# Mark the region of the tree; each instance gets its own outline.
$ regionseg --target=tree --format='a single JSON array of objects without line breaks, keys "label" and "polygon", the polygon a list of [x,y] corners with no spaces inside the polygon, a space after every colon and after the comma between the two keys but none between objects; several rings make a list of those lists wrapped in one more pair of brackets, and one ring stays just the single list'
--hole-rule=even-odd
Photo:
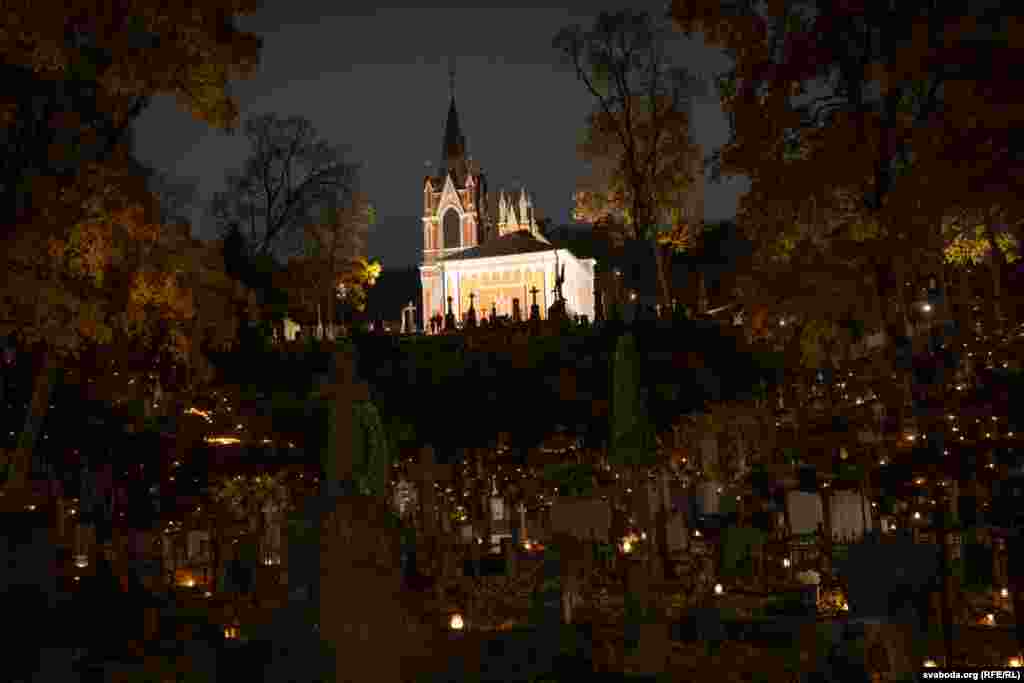
[{"label": "tree", "polygon": [[344,161],[342,149],[320,138],[309,119],[299,116],[284,118],[271,113],[249,118],[243,128],[253,150],[241,170],[228,173],[226,177],[227,190],[214,195],[209,210],[221,233],[227,235],[235,226],[242,231],[253,254],[270,254],[273,250],[283,256],[298,253],[303,228],[318,219],[318,213],[334,198],[346,198],[354,190],[358,167]]},{"label": "tree", "polygon": [[[577,25],[560,30],[552,43],[574,67],[576,75],[597,102],[598,108],[590,118],[588,135],[582,149],[586,157],[605,160],[596,189],[589,196],[597,199],[597,206],[613,207],[631,228],[633,239],[653,240],[660,229],[657,224],[679,205],[679,199],[691,184],[695,149],[688,138],[690,120],[685,104],[700,91],[700,82],[684,69],[671,67],[666,57],[667,27],[647,14],[628,10],[615,13],[601,13],[589,32]],[[658,279],[664,306],[671,304],[663,250],[657,247]]]},{"label": "tree", "polygon": [[191,293],[173,270],[166,269],[158,244],[160,226],[152,222],[152,204],[146,205],[146,196],[138,176],[131,176],[124,166],[117,170],[108,164],[90,164],[75,185],[51,196],[50,211],[54,218],[63,217],[72,227],[60,238],[54,236],[41,243],[35,231],[27,230],[9,241],[4,257],[6,276],[0,313],[4,333],[16,337],[24,348],[36,351],[40,365],[27,419],[14,457],[14,486],[19,484],[46,410],[61,359],[75,356],[87,345],[111,345],[129,338],[147,346],[164,348],[180,359],[186,356],[189,342],[184,326],[193,314]]},{"label": "tree", "polygon": [[234,336],[230,306],[225,310],[224,302],[243,295],[227,279],[220,254],[186,235],[187,224],[172,229],[153,221],[159,210],[124,148],[104,164],[90,164],[74,185],[51,197],[52,220],[65,220],[73,226],[62,238],[52,237],[42,244],[31,229],[18,234],[3,257],[7,271],[0,307],[3,333],[13,335],[24,349],[35,351],[39,369],[18,447],[10,464],[11,486],[20,487],[61,366],[75,359],[87,366],[90,379],[103,378],[119,364],[124,374],[160,372],[166,375],[175,368],[186,368],[186,385],[210,379],[212,371],[201,349],[226,345]]},{"label": "tree", "polygon": [[111,156],[135,120],[157,94],[173,95],[188,112],[214,126],[231,129],[237,117],[237,107],[228,91],[230,80],[247,77],[255,70],[261,45],[259,38],[234,27],[235,16],[254,12],[258,3],[215,0],[195,9],[149,2],[98,2],[92,1],[31,3],[20,0],[7,4],[1,27],[8,38],[0,42],[0,68],[8,94],[0,98],[0,131],[6,152],[0,166],[0,222],[6,235],[32,213],[46,210],[36,194],[46,195],[49,182],[70,182],[88,163],[102,163]]},{"label": "tree", "polygon": [[17,4],[7,7],[1,27],[16,39],[0,41],[0,66],[10,94],[0,101],[0,131],[7,149],[0,169],[0,234],[4,244],[1,270],[5,277],[0,308],[3,332],[18,338],[22,346],[36,351],[39,368],[24,429],[12,461],[7,463],[9,502],[24,494],[26,468],[60,363],[90,344],[108,344],[124,336],[148,339],[182,357],[189,345],[182,326],[192,315],[192,298],[176,274],[151,261],[161,232],[150,196],[142,185],[138,164],[130,157],[131,125],[156,94],[174,94],[190,113],[215,125],[231,128],[237,112],[227,88],[230,80],[251,73],[259,55],[260,39],[233,27],[233,15],[254,10],[248,4],[212,2],[198,10],[149,7],[142,3]]},{"label": "tree", "polygon": [[863,0],[837,3],[676,0],[670,12],[685,34],[702,33],[706,41],[726,49],[734,64],[718,79],[720,98],[730,122],[730,141],[715,155],[712,174],[749,176],[751,190],[741,199],[737,219],[752,234],[760,234],[778,253],[813,247],[828,264],[850,262],[870,279],[879,321],[888,341],[887,357],[879,361],[879,378],[900,377],[902,389],[882,396],[887,412],[901,429],[909,408],[911,373],[900,361],[911,348],[909,283],[916,268],[942,271],[944,240],[942,220],[971,193],[1010,196],[1020,191],[1020,136],[1009,121],[1024,103],[1009,74],[1020,68],[1020,54],[1011,44],[1012,27],[1019,25],[1020,9],[1007,3],[986,6],[984,15],[967,2],[913,4]]},{"label": "tree", "polygon": [[[1020,245],[1016,236],[1019,219],[1016,225],[1008,225],[1004,217],[1011,214],[1003,205],[985,202],[989,198],[970,197],[968,205],[961,205],[942,220],[944,239],[944,256],[947,263],[954,265],[961,275],[962,293],[967,296],[967,268],[988,261],[991,274],[992,287],[991,296],[986,297],[989,328],[998,333],[1003,329],[1004,315],[1002,283],[1006,276],[1008,265],[1020,259]],[[1016,307],[1010,306],[1006,312],[1012,316],[1007,322],[1013,327],[1016,321]],[[960,309],[965,313],[969,311],[970,301],[963,301]],[[969,319],[965,317],[961,322],[963,329],[970,329]]]},{"label": "tree", "polygon": [[338,197],[330,198],[321,213],[320,220],[306,225],[306,252],[315,301],[325,303],[326,329],[334,331],[335,300],[347,298],[354,290],[351,283],[346,283],[346,277],[357,264],[357,259],[365,257],[367,234],[375,219],[375,211],[362,192],[354,192],[343,204]]},{"label": "tree", "polygon": [[[698,0],[676,0],[671,14],[685,33],[701,32],[708,42],[724,47],[735,63],[718,81],[721,100],[730,120],[731,140],[714,156],[714,174],[749,175],[752,189],[741,201],[740,216],[767,235],[794,245],[794,229],[808,229],[820,243],[837,238],[850,239],[865,228],[885,244],[876,251],[895,275],[891,293],[904,324],[908,315],[905,283],[912,252],[925,253],[930,263],[939,263],[942,245],[939,225],[916,216],[930,203],[929,216],[942,200],[988,189],[1009,195],[1017,190],[1019,135],[1007,124],[1006,111],[1018,111],[1022,102],[1008,75],[1021,59],[1009,45],[1009,23],[993,23],[1018,14],[1008,6],[973,14],[968,3],[893,6],[876,0],[823,5],[806,1],[760,4],[743,0],[725,5]],[[972,170],[956,174],[951,168]]]}]

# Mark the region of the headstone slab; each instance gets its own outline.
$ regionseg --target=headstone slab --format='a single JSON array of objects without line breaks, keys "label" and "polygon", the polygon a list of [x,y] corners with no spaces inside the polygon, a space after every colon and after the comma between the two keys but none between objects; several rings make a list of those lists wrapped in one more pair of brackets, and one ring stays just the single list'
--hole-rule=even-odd
[{"label": "headstone slab", "polygon": [[400,540],[398,531],[388,523],[386,504],[375,499],[352,496],[343,496],[334,499],[321,525],[320,581],[320,624],[322,637],[331,644],[337,654],[338,672],[345,671],[351,680],[399,680],[397,670],[401,657],[391,657],[383,664],[380,657],[352,657],[353,652],[398,653],[406,651],[408,630],[403,627],[409,620],[402,612],[400,599],[401,591]]}]

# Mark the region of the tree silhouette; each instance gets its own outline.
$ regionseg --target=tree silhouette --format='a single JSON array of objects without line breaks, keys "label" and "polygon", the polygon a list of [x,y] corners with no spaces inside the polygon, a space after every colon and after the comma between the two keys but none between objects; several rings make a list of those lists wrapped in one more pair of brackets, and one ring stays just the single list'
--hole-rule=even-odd
[{"label": "tree silhouette", "polygon": [[334,199],[344,204],[354,191],[358,167],[345,161],[341,149],[320,138],[309,119],[299,116],[283,117],[270,113],[246,119],[243,130],[252,151],[240,170],[229,172],[226,176],[227,191],[215,193],[208,210],[221,233],[225,235],[237,227],[245,235],[252,254],[268,254],[272,252],[283,258],[301,252],[303,228],[319,219],[321,211]]}]

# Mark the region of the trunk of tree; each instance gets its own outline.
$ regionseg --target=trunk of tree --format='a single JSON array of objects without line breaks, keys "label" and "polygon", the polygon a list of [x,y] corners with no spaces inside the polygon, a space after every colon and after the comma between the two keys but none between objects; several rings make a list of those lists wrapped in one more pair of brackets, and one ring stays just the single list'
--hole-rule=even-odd
[{"label": "trunk of tree", "polygon": [[948,503],[943,502],[939,511],[939,522],[937,530],[938,540],[940,544],[939,567],[942,589],[941,603],[942,607],[942,625],[945,661],[945,667],[951,667],[957,666],[953,660],[953,638],[952,597],[954,593],[950,568],[950,547],[948,530],[946,526],[946,515],[949,510]]},{"label": "trunk of tree", "polygon": [[217,592],[221,587],[221,567],[223,554],[221,546],[225,539],[223,529],[223,516],[219,510],[214,510],[213,525],[211,536],[211,550],[212,556],[211,560],[212,568],[212,591]]},{"label": "trunk of tree", "polygon": [[657,548],[662,567],[662,578],[666,580],[673,580],[675,576],[671,560],[671,555],[668,541],[669,519],[669,501],[667,497],[668,475],[664,468],[659,468],[658,489],[660,496],[660,503],[657,516]]},{"label": "trunk of tree", "polygon": [[995,229],[991,219],[985,221],[985,231],[990,250],[990,266],[992,282],[992,294],[989,298],[990,303],[988,313],[990,325],[990,334],[1000,335],[1003,329],[1002,282],[1003,276],[1006,270],[1006,258],[997,243]]},{"label": "trunk of tree", "polygon": [[666,310],[670,308],[672,299],[671,284],[671,256],[663,246],[654,243],[654,248],[656,260],[656,267],[659,290],[659,300],[662,310]]},{"label": "trunk of tree", "polygon": [[894,273],[897,280],[895,293],[896,297],[896,320],[901,334],[907,334],[913,330],[909,324],[909,309],[907,276],[909,278],[904,261],[902,258],[893,258]]},{"label": "trunk of tree", "polygon": [[971,288],[969,269],[967,265],[962,265],[958,267],[959,277],[959,292],[960,302],[962,310],[961,317],[963,321],[963,328],[960,335],[966,338],[974,334],[973,298]]},{"label": "trunk of tree", "polygon": [[[944,324],[953,320],[953,308],[950,293],[950,287],[942,255],[940,252],[938,259],[937,275],[939,291],[940,292],[938,308],[936,312],[938,321]],[[947,344],[953,340],[946,339]]]},{"label": "trunk of tree", "polygon": [[[911,335],[911,348],[913,348],[914,334],[909,325],[909,307],[907,285],[906,279],[908,275],[903,260],[895,257],[892,262],[896,277],[895,298],[896,311],[892,319],[898,335]],[[888,414],[895,415],[897,430],[902,431],[905,417],[911,404],[912,388],[912,373],[908,370],[901,370],[894,367],[899,385],[899,391],[894,393],[894,405],[886,406]],[[894,340],[887,340],[890,344],[890,358],[895,358],[891,344]]]},{"label": "trunk of tree", "polygon": [[8,466],[8,478],[4,487],[8,500],[31,497],[31,492],[27,490],[32,460],[41,428],[49,409],[51,397],[56,383],[59,366],[56,354],[53,350],[43,347],[38,356],[38,366],[33,385],[32,395],[26,414],[24,426]]},{"label": "trunk of tree", "polygon": [[823,518],[822,529],[822,565],[825,574],[831,574],[832,566],[833,537],[832,526],[831,503],[831,487],[823,487],[820,494],[822,501]]},{"label": "trunk of tree", "polygon": [[696,296],[697,294],[696,311],[698,315],[703,315],[707,312],[709,303],[707,294],[705,274],[699,267],[696,272],[697,281]]}]

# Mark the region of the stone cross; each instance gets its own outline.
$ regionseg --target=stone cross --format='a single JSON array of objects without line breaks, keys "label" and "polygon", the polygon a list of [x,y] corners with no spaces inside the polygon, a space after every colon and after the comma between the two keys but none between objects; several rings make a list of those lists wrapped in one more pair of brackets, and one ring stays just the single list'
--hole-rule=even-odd
[{"label": "stone cross", "polygon": [[476,315],[476,311],[473,302],[475,297],[475,293],[471,292],[469,295],[470,302],[470,306],[466,316],[466,325],[470,327],[476,327],[477,320]]},{"label": "stone cross", "polygon": [[334,354],[333,373],[330,382],[320,389],[317,395],[331,403],[330,409],[334,411],[337,440],[334,452],[326,453],[325,474],[328,484],[349,480],[352,476],[354,460],[351,446],[352,442],[351,435],[354,428],[354,402],[369,400],[369,387],[364,383],[357,383],[353,356],[349,352],[339,351]]},{"label": "stone cross", "polygon": [[539,291],[536,287],[536,285],[529,290],[532,296],[532,305],[536,306],[537,305],[537,301],[536,296]]},{"label": "stone cross", "polygon": [[452,309],[453,301],[453,296],[447,296],[448,312],[445,317],[444,322],[444,330],[455,330],[455,317]]}]

